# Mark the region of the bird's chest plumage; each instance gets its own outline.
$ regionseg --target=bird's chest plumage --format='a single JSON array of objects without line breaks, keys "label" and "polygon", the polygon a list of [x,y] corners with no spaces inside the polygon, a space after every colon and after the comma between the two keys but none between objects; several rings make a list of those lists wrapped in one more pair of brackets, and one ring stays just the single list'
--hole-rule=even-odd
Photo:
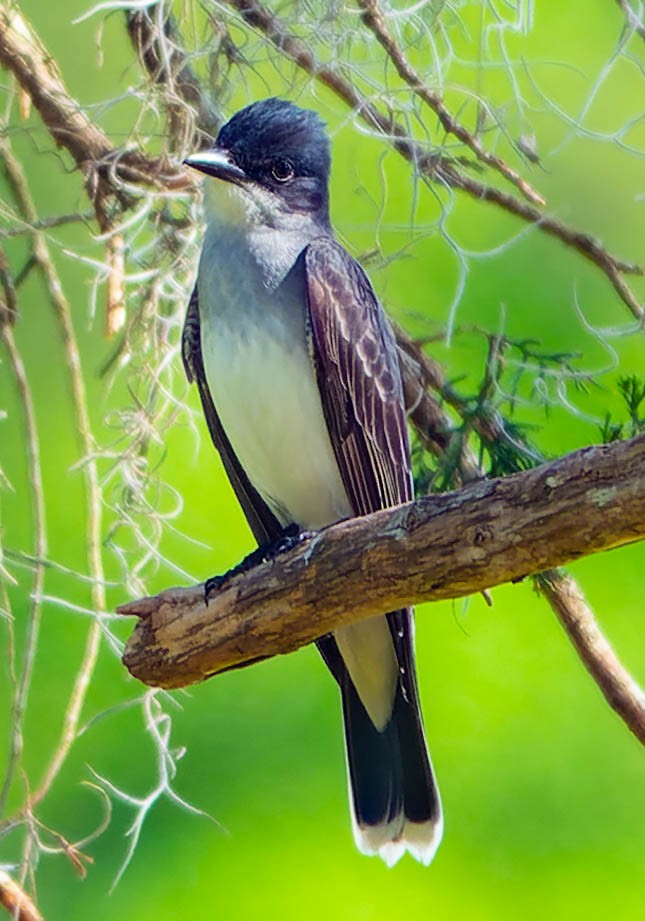
[{"label": "bird's chest plumage", "polygon": [[257,490],[283,524],[295,522],[306,528],[317,528],[351,514],[328,434],[306,335],[304,273],[297,265],[275,289],[268,288],[253,257],[235,242],[234,235],[213,233],[206,239],[199,271],[198,284],[203,359],[207,381],[216,408],[234,452]]}]

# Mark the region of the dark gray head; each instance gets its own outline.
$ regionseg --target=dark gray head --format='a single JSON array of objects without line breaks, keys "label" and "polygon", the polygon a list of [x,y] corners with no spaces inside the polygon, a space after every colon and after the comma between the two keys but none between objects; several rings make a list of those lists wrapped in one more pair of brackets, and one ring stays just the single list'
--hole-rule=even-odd
[{"label": "dark gray head", "polygon": [[218,179],[233,183],[252,192],[254,186],[257,192],[267,193],[282,211],[308,213],[326,221],[328,210],[328,183],[330,167],[330,148],[323,121],[315,112],[303,109],[290,102],[276,98],[270,98],[253,103],[236,114],[221,128],[214,149],[188,157],[186,164]]}]

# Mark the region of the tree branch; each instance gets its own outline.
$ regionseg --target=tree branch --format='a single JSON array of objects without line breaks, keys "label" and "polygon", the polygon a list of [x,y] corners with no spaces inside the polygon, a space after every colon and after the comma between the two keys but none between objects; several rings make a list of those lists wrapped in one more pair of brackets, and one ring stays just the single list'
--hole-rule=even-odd
[{"label": "tree branch", "polygon": [[[347,81],[333,66],[320,64],[302,40],[288,32],[273,13],[255,0],[225,0],[247,24],[261,32],[284,55],[335,93],[371,128],[376,130],[425,178],[465,192],[478,201],[489,201],[559,240],[596,265],[605,275],[635,318],[641,323],[645,315],[642,305],[624,278],[625,274],[643,275],[643,267],[616,258],[588,234],[574,230],[531,204],[492,186],[482,183],[458,170],[452,160],[430,152],[412,140],[393,115],[383,113]],[[128,183],[152,186],[162,189],[188,189],[195,183],[186,170],[171,167],[165,158],[148,157],[140,151],[116,149],[105,133],[93,124],[68,92],[53,60],[15,5],[0,4],[0,63],[12,71],[22,89],[27,92],[56,143],[68,150],[86,177],[90,197],[94,200],[96,178],[124,203],[128,202]],[[195,86],[190,75],[176,80],[173,90],[188,102],[194,102]],[[182,52],[174,45],[172,53],[172,68],[181,75]],[[150,46],[151,34],[147,32],[145,66],[152,66],[155,53]],[[202,132],[211,133],[214,119],[201,113],[207,124],[197,123]],[[168,79],[167,68],[156,79]]]},{"label": "tree branch", "polygon": [[527,222],[535,224],[540,230],[556,238],[592,262],[605,274],[621,299],[639,322],[644,322],[645,312],[637,297],[623,278],[624,274],[644,275],[645,271],[642,266],[617,259],[588,234],[570,228],[553,216],[545,214],[533,205],[493,186],[482,183],[458,170],[453,161],[434,153],[413,141],[393,115],[382,113],[374,104],[351,85],[332,65],[319,63],[305,42],[296,35],[289,32],[277,17],[257,0],[223,0],[227,5],[236,9],[243,21],[260,32],[286,57],[329,89],[349,106],[370,128],[379,132],[405,160],[413,164],[419,175],[465,192],[478,201],[488,201]]},{"label": "tree branch", "polygon": [[43,921],[43,917],[30,898],[25,892],[7,873],[0,869],[0,903],[10,914],[12,921]]},{"label": "tree branch", "polygon": [[645,435],[628,441],[587,448],[515,476],[472,483],[459,492],[427,497],[406,505],[340,523],[312,536],[290,551],[243,574],[233,574],[206,607],[202,587],[168,590],[160,595],[123,605],[118,612],[140,617],[122,661],[138,679],[155,686],[176,687],[194,683],[222,670],[245,665],[273,655],[289,652],[345,624],[414,603],[463,596],[566,563],[582,556],[645,538]]},{"label": "tree branch", "polygon": [[90,120],[76,100],[69,94],[55,61],[14,3],[1,3],[0,8],[0,64],[13,73],[19,85],[29,96],[55,142],[69,152],[91,187],[95,176],[106,181],[112,192],[127,200],[127,193],[122,184],[128,182],[167,188],[188,188],[194,185],[186,170],[169,169],[165,158],[150,158],[135,150],[119,150],[114,147],[107,135]]},{"label": "tree branch", "polygon": [[434,111],[445,131],[455,136],[475,154],[478,160],[497,171],[510,182],[528,199],[538,205],[545,205],[545,200],[521,175],[498,156],[485,150],[479,139],[458,122],[449,111],[440,95],[435,92],[423,81],[398,44],[388,27],[386,15],[376,0],[358,0],[358,4],[362,11],[362,20],[374,35],[384,49],[400,77],[426,105]]},{"label": "tree branch", "polygon": [[575,580],[564,572],[540,573],[535,580],[537,588],[549,602],[582,661],[610,705],[620,716],[641,742],[645,745],[645,694],[622,665],[600,629],[588,604]]},{"label": "tree branch", "polygon": [[189,143],[195,126],[202,135],[202,145],[212,141],[217,135],[221,122],[191,65],[185,52],[176,23],[169,10],[158,4],[150,8],[126,10],[126,27],[142,65],[154,84],[162,86],[168,95],[166,106],[169,117],[169,134],[180,151]]}]

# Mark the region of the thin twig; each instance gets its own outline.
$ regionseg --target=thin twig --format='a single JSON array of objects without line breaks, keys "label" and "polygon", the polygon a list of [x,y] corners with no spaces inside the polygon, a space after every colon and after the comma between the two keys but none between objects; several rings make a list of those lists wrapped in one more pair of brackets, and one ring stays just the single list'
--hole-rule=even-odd
[{"label": "thin twig", "polygon": [[592,611],[578,585],[568,574],[556,570],[536,576],[535,583],[539,591],[549,602],[583,663],[602,692],[606,700],[640,741],[645,745],[645,694],[623,666],[600,629]]},{"label": "thin twig", "polygon": [[85,223],[91,221],[94,216],[93,212],[88,211],[81,213],[75,213],[49,217],[50,218],[40,218],[32,224],[19,220],[12,227],[4,228],[0,228],[0,239],[11,238],[30,234],[37,230],[49,230],[72,223],[82,222]]},{"label": "thin twig", "polygon": [[10,914],[12,921],[43,921],[43,916],[36,907],[34,903],[21,886],[4,871],[0,869],[0,903]]},{"label": "thin twig", "polygon": [[627,21],[629,27],[645,41],[645,24],[642,19],[639,18],[630,4],[629,0],[615,0],[623,12]]},{"label": "thin twig", "polygon": [[[87,538],[88,570],[92,579],[92,604],[97,615],[106,611],[105,577],[101,552],[102,509],[100,487],[80,355],[71,317],[71,312],[42,231],[34,230],[32,243],[34,257],[44,279],[49,298],[59,325],[67,364],[76,419],[76,430],[79,436],[87,498]],[[84,654],[66,710],[61,736],[39,787],[31,798],[32,806],[43,799],[59,772],[75,739],[84,701],[97,659],[100,641],[100,624],[96,619],[89,628]],[[21,164],[13,154],[7,140],[0,141],[0,151],[6,174],[19,211],[25,222],[35,227],[38,217]],[[44,559],[46,554],[44,549],[38,553],[39,559]]]},{"label": "thin twig", "polygon": [[170,169],[165,158],[149,158],[137,150],[119,150],[114,147],[106,134],[89,119],[77,101],[69,94],[53,57],[15,4],[1,3],[0,8],[0,63],[14,74],[19,84],[28,94],[55,142],[69,152],[87,180],[90,197],[94,199],[97,183],[103,181],[126,205],[130,200],[125,184],[134,183],[172,189],[191,188],[194,184],[186,169]]},{"label": "thin twig", "polygon": [[115,227],[104,188],[97,192],[94,201],[96,216],[105,246],[107,272],[106,287],[105,333],[108,338],[119,332],[125,325],[126,321],[125,250],[125,241],[122,233]]},{"label": "thin twig", "polygon": [[0,281],[4,294],[4,298],[0,298],[0,326],[5,323],[10,324],[14,324],[17,313],[17,302],[16,285],[11,273],[9,262],[3,249],[0,245]]},{"label": "thin twig", "polygon": [[455,136],[474,153],[479,161],[496,170],[517,188],[529,200],[538,205],[545,205],[545,200],[520,174],[499,157],[485,150],[479,139],[458,122],[447,108],[442,98],[425,83],[405,55],[387,26],[386,17],[377,0],[358,0],[358,4],[362,11],[362,20],[384,49],[401,77],[413,91],[438,117],[445,131]]},{"label": "thin twig", "polygon": [[644,267],[617,259],[610,254],[588,234],[576,231],[551,216],[545,215],[534,206],[496,188],[479,182],[458,171],[452,161],[429,152],[413,141],[392,115],[385,115],[369,100],[361,94],[331,65],[318,62],[304,41],[289,32],[275,15],[256,0],[222,0],[236,10],[244,21],[259,31],[286,57],[337,95],[371,128],[376,130],[425,178],[442,182],[453,188],[460,189],[478,201],[488,201],[532,224],[569,246],[598,266],[609,279],[619,296],[637,319],[642,322],[645,317],[645,313],[636,296],[621,276],[625,274],[644,275]]},{"label": "thin twig", "polygon": [[105,241],[106,251],[106,261],[108,269],[106,306],[105,315],[105,332],[107,337],[112,337],[124,327],[126,322],[125,260],[125,240],[121,234],[112,232]]},{"label": "thin twig", "polygon": [[[24,364],[15,340],[12,325],[3,322],[0,326],[0,335],[9,358],[9,364],[15,381],[24,419],[29,488],[32,506],[34,541],[34,554],[39,560],[47,556],[47,537],[44,492],[39,438],[33,397]],[[33,584],[28,607],[25,645],[22,663],[22,670],[12,701],[10,748],[5,776],[0,792],[0,814],[3,813],[23,751],[23,722],[34,668],[40,628],[45,567],[42,563],[35,563],[33,570]]]}]

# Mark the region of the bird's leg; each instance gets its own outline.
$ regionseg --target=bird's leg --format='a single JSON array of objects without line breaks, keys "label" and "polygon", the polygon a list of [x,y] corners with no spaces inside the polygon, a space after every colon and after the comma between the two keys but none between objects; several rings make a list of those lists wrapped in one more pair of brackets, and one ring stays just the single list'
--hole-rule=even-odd
[{"label": "bird's leg", "polygon": [[218,591],[234,576],[247,572],[256,566],[274,559],[279,555],[295,547],[303,540],[311,536],[312,532],[303,530],[296,524],[292,523],[286,527],[282,533],[275,539],[251,552],[242,561],[222,575],[215,576],[206,580],[204,590],[204,598],[207,605],[211,596]]}]

